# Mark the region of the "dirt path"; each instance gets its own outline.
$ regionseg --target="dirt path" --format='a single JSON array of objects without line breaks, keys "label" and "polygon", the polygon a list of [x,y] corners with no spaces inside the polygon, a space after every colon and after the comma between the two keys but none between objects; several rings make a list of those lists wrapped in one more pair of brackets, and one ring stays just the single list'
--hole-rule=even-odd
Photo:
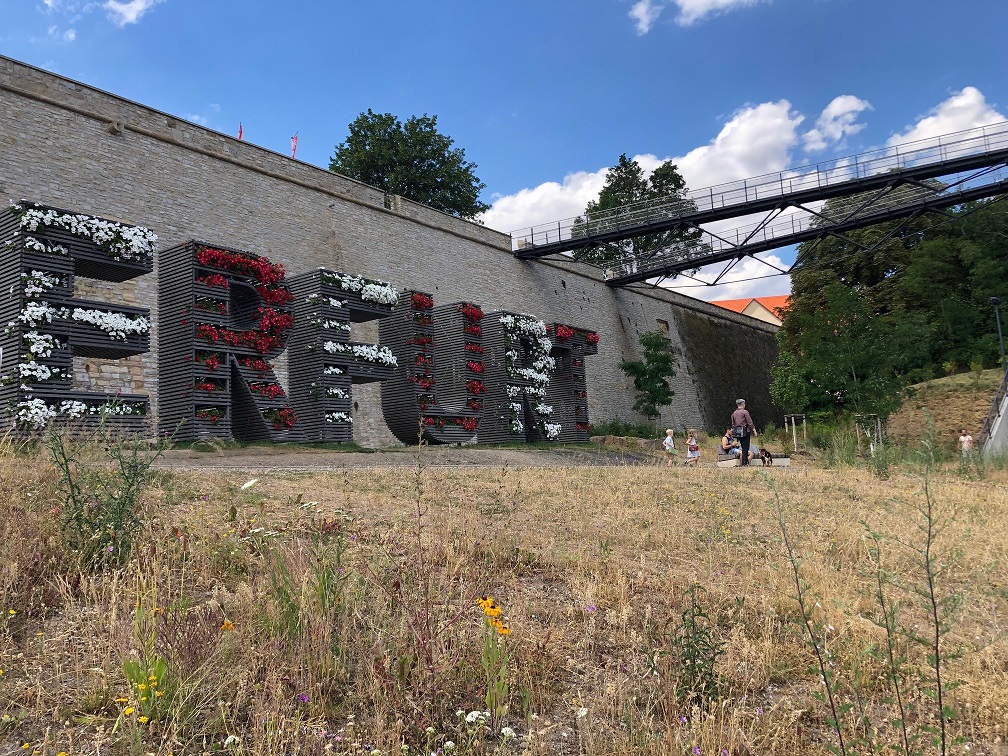
[{"label": "dirt path", "polygon": [[303,471],[340,470],[350,468],[413,467],[419,462],[427,466],[448,467],[528,468],[539,467],[652,465],[663,461],[654,453],[585,446],[527,450],[507,448],[433,446],[421,448],[386,449],[370,452],[304,448],[251,446],[240,448],[223,448],[204,451],[186,448],[168,450],[155,464],[155,469],[177,470],[212,469],[256,472],[276,470]]}]

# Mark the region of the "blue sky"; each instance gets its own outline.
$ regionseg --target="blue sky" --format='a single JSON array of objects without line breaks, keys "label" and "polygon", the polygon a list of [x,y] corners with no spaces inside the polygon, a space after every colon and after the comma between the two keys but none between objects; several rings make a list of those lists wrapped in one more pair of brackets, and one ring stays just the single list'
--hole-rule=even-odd
[{"label": "blue sky", "polygon": [[[640,0],[468,2],[388,2],[152,0],[0,0],[0,53],[235,136],[241,121],[246,141],[289,155],[291,135],[299,133],[297,158],[324,168],[355,117],[367,108],[400,116],[437,115],[439,128],[463,148],[487,186],[483,198],[494,205],[483,220],[502,232],[573,216],[598,194],[607,168],[624,152],[650,170],[669,157],[677,162],[691,189],[1003,120],[1008,110],[1008,2],[989,0]],[[682,290],[705,299],[786,293],[790,282],[749,260],[731,273],[729,285]],[[761,255],[787,264],[794,254],[786,250]]]}]

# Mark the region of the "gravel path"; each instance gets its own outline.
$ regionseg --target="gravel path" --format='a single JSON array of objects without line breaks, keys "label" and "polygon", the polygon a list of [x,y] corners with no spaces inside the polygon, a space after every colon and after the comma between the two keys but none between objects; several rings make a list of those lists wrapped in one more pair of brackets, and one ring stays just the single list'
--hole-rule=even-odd
[{"label": "gravel path", "polygon": [[285,447],[250,446],[250,447],[203,450],[184,448],[168,450],[154,465],[155,470],[239,470],[253,472],[276,470],[295,471],[321,471],[360,468],[413,467],[420,462],[426,466],[443,467],[525,468],[540,467],[652,465],[661,461],[656,454],[635,450],[625,450],[594,446],[562,447],[546,449],[508,449],[473,446],[433,446],[418,448],[385,449],[371,452]]}]

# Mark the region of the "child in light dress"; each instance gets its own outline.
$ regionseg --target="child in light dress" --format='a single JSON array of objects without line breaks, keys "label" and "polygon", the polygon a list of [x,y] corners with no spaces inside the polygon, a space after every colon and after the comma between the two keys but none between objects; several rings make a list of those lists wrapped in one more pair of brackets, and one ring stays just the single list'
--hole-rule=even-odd
[{"label": "child in light dress", "polygon": [[700,459],[700,447],[697,438],[697,432],[693,429],[688,430],[688,437],[686,441],[686,447],[687,451],[686,458],[686,464],[690,466],[698,466]]},{"label": "child in light dress", "polygon": [[663,441],[663,449],[666,455],[668,467],[673,467],[675,463],[675,458],[677,451],[675,447],[674,434],[674,429],[667,429],[665,438]]}]

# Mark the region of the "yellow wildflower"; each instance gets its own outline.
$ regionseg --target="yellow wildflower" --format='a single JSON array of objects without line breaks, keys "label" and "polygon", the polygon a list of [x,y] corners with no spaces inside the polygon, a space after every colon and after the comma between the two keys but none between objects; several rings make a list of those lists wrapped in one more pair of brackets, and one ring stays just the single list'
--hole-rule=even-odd
[{"label": "yellow wildflower", "polygon": [[155,696],[158,697],[159,697],[163,696],[164,692],[165,691],[159,690],[155,692]]},{"label": "yellow wildflower", "polygon": [[222,631],[234,631],[234,626],[233,622],[229,620],[225,620],[222,625],[221,628]]},{"label": "yellow wildflower", "polygon": [[145,723],[149,720],[147,716],[141,716],[137,718],[140,723]]},{"label": "yellow wildflower", "polygon": [[30,743],[26,742],[25,741],[21,747],[21,748],[26,750],[31,747]]},{"label": "yellow wildflower", "polygon": [[129,700],[128,699],[124,697],[119,697],[115,699],[116,704],[117,703],[125,703]]},{"label": "yellow wildflower", "polygon": [[[9,609],[8,611],[8,615],[12,616],[16,615],[17,611],[13,609]],[[27,746],[23,746],[21,747],[25,747]]]},{"label": "yellow wildflower", "polygon": [[154,683],[158,680],[156,676],[152,674],[147,678],[149,682]]},{"label": "yellow wildflower", "polygon": [[142,690],[146,690],[147,686],[146,683],[139,683],[137,686],[138,689],[142,691]]},{"label": "yellow wildflower", "polygon": [[128,716],[133,714],[135,710],[134,707],[128,707],[123,710],[123,714]]},{"label": "yellow wildflower", "polygon": [[503,626],[497,627],[499,635],[506,636],[511,633],[510,627],[506,625],[501,625]]}]

